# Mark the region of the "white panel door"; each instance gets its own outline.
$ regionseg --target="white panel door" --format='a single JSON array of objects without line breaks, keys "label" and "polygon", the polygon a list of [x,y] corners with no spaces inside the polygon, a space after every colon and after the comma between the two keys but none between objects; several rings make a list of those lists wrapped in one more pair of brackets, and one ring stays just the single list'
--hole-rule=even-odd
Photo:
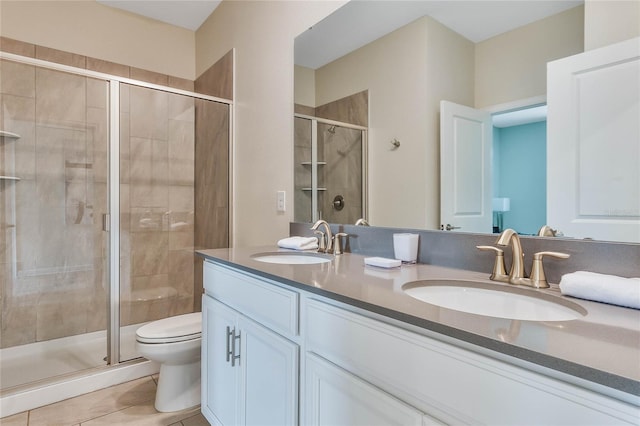
[{"label": "white panel door", "polygon": [[441,229],[449,230],[458,229],[463,232],[492,233],[492,184],[491,180],[492,124],[490,113],[446,101],[441,101],[440,142],[441,198]]},{"label": "white panel door", "polygon": [[547,210],[548,224],[570,237],[618,241],[640,242],[640,37],[627,41],[548,63],[547,182]]},{"label": "white panel door", "polygon": [[305,360],[306,366],[305,370],[306,392],[305,410],[307,417],[305,424],[312,426],[327,426],[346,425],[359,426],[422,425],[423,416],[421,412],[327,361],[311,353],[307,353]]},{"label": "white panel door", "polygon": [[261,426],[285,426],[298,424],[298,368],[299,350],[298,345],[284,338],[272,331],[245,317],[240,315],[238,322],[241,334],[240,354],[241,376],[241,382],[239,399],[242,403],[239,424]]},{"label": "white panel door", "polygon": [[202,311],[202,321],[203,327],[202,334],[202,401],[201,405],[203,414],[212,425],[238,425],[237,406],[239,368],[231,366],[230,355],[232,342],[227,332],[235,329],[237,313],[209,296],[203,296]]}]

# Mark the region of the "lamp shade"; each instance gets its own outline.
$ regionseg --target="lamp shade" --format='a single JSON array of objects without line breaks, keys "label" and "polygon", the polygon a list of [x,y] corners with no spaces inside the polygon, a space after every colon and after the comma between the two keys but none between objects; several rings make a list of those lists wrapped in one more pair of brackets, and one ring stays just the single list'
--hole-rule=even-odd
[{"label": "lamp shade", "polygon": [[503,197],[501,198],[493,198],[492,201],[492,207],[494,212],[505,212],[510,211],[510,198]]}]

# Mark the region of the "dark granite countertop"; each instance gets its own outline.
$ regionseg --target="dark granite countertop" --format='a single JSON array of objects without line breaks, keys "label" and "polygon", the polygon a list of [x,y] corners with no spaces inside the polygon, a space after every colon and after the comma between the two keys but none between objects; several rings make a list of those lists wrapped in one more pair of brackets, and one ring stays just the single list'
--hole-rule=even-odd
[{"label": "dark granite countertop", "polygon": [[273,246],[259,247],[201,250],[197,252],[206,259],[231,266],[302,290],[329,298],[363,309],[491,351],[566,374],[576,379],[577,384],[595,384],[603,386],[629,402],[640,405],[640,310],[620,307],[562,296],[556,285],[543,291],[520,286],[524,291],[539,292],[577,304],[588,313],[583,317],[568,321],[529,321],[489,317],[444,308],[417,300],[403,292],[402,286],[411,281],[429,279],[454,279],[480,281],[498,286],[511,286],[487,280],[488,276],[482,273],[424,264],[408,265],[393,269],[383,269],[363,265],[365,256],[348,253],[335,257],[327,263],[305,265],[276,264],[257,261],[252,256],[258,253],[284,251]]}]

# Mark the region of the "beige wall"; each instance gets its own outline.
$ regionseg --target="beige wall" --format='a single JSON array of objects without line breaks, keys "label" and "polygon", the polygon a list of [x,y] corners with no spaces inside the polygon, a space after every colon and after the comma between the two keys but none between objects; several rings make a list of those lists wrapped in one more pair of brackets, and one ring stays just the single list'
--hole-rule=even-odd
[{"label": "beige wall", "polygon": [[301,105],[309,106],[313,107],[317,106],[315,98],[315,70],[305,67],[295,65],[294,70],[295,91],[294,96],[294,103]]},{"label": "beige wall", "polygon": [[481,42],[476,45],[476,71],[475,108],[481,108],[526,99],[546,94],[546,62],[583,52],[584,7],[580,6]]},{"label": "beige wall", "polygon": [[[230,49],[235,47],[236,59],[234,82],[235,88],[235,139],[233,167],[233,246],[265,244],[272,244],[289,233],[289,223],[293,218],[293,80],[294,76],[293,43],[296,36],[344,3],[331,1],[224,1],[196,32],[196,72],[201,73]],[[278,190],[287,190],[287,212],[276,213],[276,194]]]},{"label": "beige wall", "polygon": [[64,1],[15,1],[1,0],[0,5],[0,35],[17,40],[144,69],[191,80],[195,80],[195,33],[191,31],[109,7],[104,6],[92,0]]},{"label": "beige wall", "polygon": [[636,0],[625,0],[621,1],[613,0],[606,1],[600,0],[585,0],[585,39],[584,44],[585,50],[589,50],[626,40],[631,38],[640,36],[640,1]]},{"label": "beige wall", "polygon": [[[316,71],[316,99],[319,105],[365,90],[369,90],[369,117],[368,172],[369,176],[368,221],[379,226],[390,226],[394,220],[423,227],[424,194],[424,180],[415,176],[422,171],[421,165],[425,156],[424,136],[427,132],[425,117],[427,112],[425,103],[415,101],[427,98],[426,71],[427,32],[424,20],[418,20],[321,68]],[[393,151],[389,142],[395,138],[402,142],[401,148]],[[411,209],[397,207],[411,205]]]}]

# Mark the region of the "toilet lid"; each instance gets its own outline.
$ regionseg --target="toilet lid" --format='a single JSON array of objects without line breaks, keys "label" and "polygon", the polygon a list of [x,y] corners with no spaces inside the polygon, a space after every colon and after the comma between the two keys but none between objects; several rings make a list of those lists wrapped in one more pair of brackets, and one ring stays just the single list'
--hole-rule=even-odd
[{"label": "toilet lid", "polygon": [[144,343],[169,343],[195,339],[201,337],[202,324],[201,320],[202,316],[200,312],[194,313],[175,316],[151,322],[137,329],[136,334],[137,341]]}]

